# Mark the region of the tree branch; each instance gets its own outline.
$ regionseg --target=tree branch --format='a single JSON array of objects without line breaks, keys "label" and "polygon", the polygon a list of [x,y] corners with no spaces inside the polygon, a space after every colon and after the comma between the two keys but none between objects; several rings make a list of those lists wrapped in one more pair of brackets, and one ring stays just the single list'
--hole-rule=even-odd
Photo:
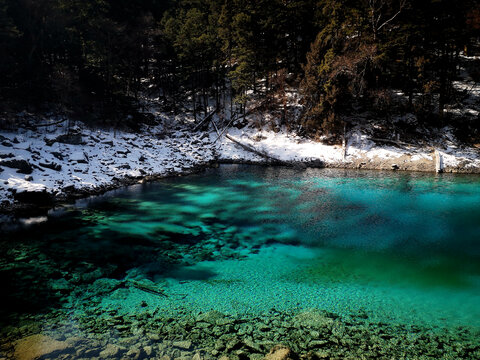
[{"label": "tree branch", "polygon": [[400,3],[400,7],[397,13],[394,14],[391,18],[387,20],[381,25],[377,28],[377,32],[383,28],[385,26],[396,18],[402,11],[406,3],[406,0],[401,0]]}]

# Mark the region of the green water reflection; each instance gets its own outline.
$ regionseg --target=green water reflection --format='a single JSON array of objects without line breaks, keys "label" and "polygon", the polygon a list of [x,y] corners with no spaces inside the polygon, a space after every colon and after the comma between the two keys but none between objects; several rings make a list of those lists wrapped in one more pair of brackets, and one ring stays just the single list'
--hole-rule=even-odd
[{"label": "green water reflection", "polygon": [[[408,323],[441,321],[441,326],[471,326],[480,328],[480,180],[475,176],[432,175],[309,169],[302,171],[284,168],[251,167],[231,165],[193,176],[167,179],[153,184],[140,185],[81,202],[75,207],[50,216],[48,222],[7,234],[2,244],[0,279],[8,291],[9,306],[1,317],[11,319],[21,312],[45,312],[68,305],[70,311],[86,309],[82,299],[99,291],[95,281],[101,279],[149,281],[174,294],[185,294],[184,302],[195,312],[213,308],[228,312],[264,312],[273,307],[279,309],[316,307],[344,315],[364,310],[387,322],[395,319]],[[138,302],[139,293],[131,292],[123,296],[102,294],[104,306],[131,308],[129,304]],[[175,311],[171,299],[149,300],[164,311]],[[34,274],[41,274],[33,285],[29,282]],[[35,299],[26,298],[25,291],[33,292]],[[57,291],[59,279],[64,279],[63,288]]]}]

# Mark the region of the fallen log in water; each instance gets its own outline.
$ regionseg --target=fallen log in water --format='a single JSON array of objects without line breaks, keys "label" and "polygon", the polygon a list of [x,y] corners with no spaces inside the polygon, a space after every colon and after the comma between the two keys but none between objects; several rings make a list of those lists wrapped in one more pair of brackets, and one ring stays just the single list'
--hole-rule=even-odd
[{"label": "fallen log in water", "polygon": [[125,284],[127,286],[132,286],[140,290],[156,295],[164,297],[169,297],[164,293],[163,289],[161,289],[155,286],[148,284],[142,283],[132,280],[127,280]]}]

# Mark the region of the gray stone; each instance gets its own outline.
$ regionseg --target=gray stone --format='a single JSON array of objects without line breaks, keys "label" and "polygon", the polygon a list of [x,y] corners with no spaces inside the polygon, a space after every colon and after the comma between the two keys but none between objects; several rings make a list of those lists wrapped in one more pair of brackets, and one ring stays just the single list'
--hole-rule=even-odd
[{"label": "gray stone", "polygon": [[39,162],[39,165],[42,167],[50,169],[57,171],[60,171],[62,168],[62,166],[58,164],[54,163],[49,163]]},{"label": "gray stone", "polygon": [[30,163],[26,160],[20,159],[12,159],[10,160],[4,160],[0,161],[0,165],[3,166],[11,168],[18,169],[17,173],[27,174],[31,174],[33,172],[33,168]]},{"label": "gray stone", "polygon": [[80,145],[84,143],[81,134],[62,134],[64,135],[59,135],[54,141],[67,144],[76,145]]},{"label": "gray stone", "polygon": [[73,352],[73,349],[67,342],[59,341],[44,335],[39,334],[35,335],[32,335],[17,341],[14,345],[15,351],[15,359],[22,360],[32,360],[47,357],[54,357],[58,355]]},{"label": "gray stone", "polygon": [[132,359],[139,359],[141,355],[141,350],[136,348],[132,348],[126,353],[126,357]]},{"label": "gray stone", "polygon": [[0,159],[3,159],[15,157],[16,156],[12,153],[0,153]]},{"label": "gray stone", "polygon": [[152,346],[144,346],[143,349],[144,353],[148,356],[150,357],[152,355],[153,351],[153,350]]},{"label": "gray stone", "polygon": [[234,324],[235,322],[235,320],[230,318],[224,317],[225,318],[220,318],[216,320],[216,325],[222,326],[230,324]]},{"label": "gray stone", "polygon": [[239,338],[237,338],[235,337],[227,342],[226,347],[226,351],[228,352],[241,348],[242,344],[242,343]]},{"label": "gray stone", "polygon": [[120,348],[120,347],[116,345],[112,344],[107,344],[106,348],[102,351],[99,353],[100,358],[105,358],[116,357],[118,354],[119,356]]},{"label": "gray stone", "polygon": [[218,351],[222,351],[224,350],[226,346],[224,342],[222,340],[218,339],[215,343],[214,348],[216,348],[214,349]]},{"label": "gray stone", "polygon": [[248,348],[254,351],[259,353],[263,351],[260,345],[254,342],[253,339],[249,338],[248,338],[244,340],[243,341],[244,345]]},{"label": "gray stone", "polygon": [[103,273],[101,269],[98,268],[93,271],[86,273],[82,274],[82,281],[86,283],[92,283],[96,280],[102,277],[103,277]]},{"label": "gray stone", "polygon": [[196,353],[192,358],[192,360],[203,360],[203,357],[199,354],[201,353]]},{"label": "gray stone", "polygon": [[65,279],[63,278],[59,278],[61,279],[53,280],[51,281],[50,286],[52,290],[57,291],[65,291],[70,289],[71,287],[70,283]]},{"label": "gray stone", "polygon": [[64,156],[59,152],[54,152],[56,151],[50,153],[56,158],[60,160],[64,160]]}]

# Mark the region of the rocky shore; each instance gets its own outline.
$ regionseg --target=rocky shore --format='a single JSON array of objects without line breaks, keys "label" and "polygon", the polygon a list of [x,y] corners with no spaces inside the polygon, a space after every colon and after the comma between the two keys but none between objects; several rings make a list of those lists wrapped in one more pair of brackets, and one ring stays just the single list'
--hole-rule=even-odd
[{"label": "rocky shore", "polygon": [[[413,146],[395,146],[391,144],[377,144],[358,129],[352,130],[344,147],[336,145],[327,145],[302,138],[290,133],[264,130],[246,127],[229,129],[220,137],[214,132],[192,132],[188,126],[160,125],[150,126],[135,134],[111,130],[93,130],[79,123],[68,129],[63,123],[40,130],[21,128],[14,132],[0,132],[0,213],[26,216],[42,214],[56,205],[69,202],[140,182],[151,181],[164,177],[190,174],[220,163],[275,164],[304,168],[311,167],[436,172],[435,149],[431,147]],[[480,157],[478,149],[460,146],[447,131],[443,144],[437,151],[441,155],[441,172],[466,173],[480,173]],[[248,151],[229,139],[226,134],[259,152]]]},{"label": "rocky shore", "polygon": [[110,130],[94,130],[86,127],[80,123],[67,130],[64,124],[48,127],[43,132],[19,128],[16,132],[0,132],[0,212],[8,214],[27,215],[35,215],[44,213],[55,205],[69,202],[140,182],[151,181],[164,177],[190,174],[210,166],[215,160],[214,150],[206,133],[189,133],[186,129],[178,127],[167,131],[160,125],[149,127],[139,134],[135,134]]},{"label": "rocky shore", "polygon": [[43,330],[35,325],[25,325],[16,329],[3,328],[1,334],[4,359],[148,359],[181,360],[217,359],[228,360],[257,359],[274,360],[305,359],[478,359],[480,355],[478,335],[466,329],[438,330],[412,326],[371,323],[364,315],[346,319],[325,312],[313,310],[296,313],[281,313],[274,310],[262,316],[228,316],[216,311],[201,313],[194,316],[187,313],[180,317],[172,318],[148,311],[148,303],[138,305],[144,308],[143,312],[128,316],[117,315],[113,309],[105,319],[104,314],[93,311],[81,318],[59,315],[43,320]]}]

